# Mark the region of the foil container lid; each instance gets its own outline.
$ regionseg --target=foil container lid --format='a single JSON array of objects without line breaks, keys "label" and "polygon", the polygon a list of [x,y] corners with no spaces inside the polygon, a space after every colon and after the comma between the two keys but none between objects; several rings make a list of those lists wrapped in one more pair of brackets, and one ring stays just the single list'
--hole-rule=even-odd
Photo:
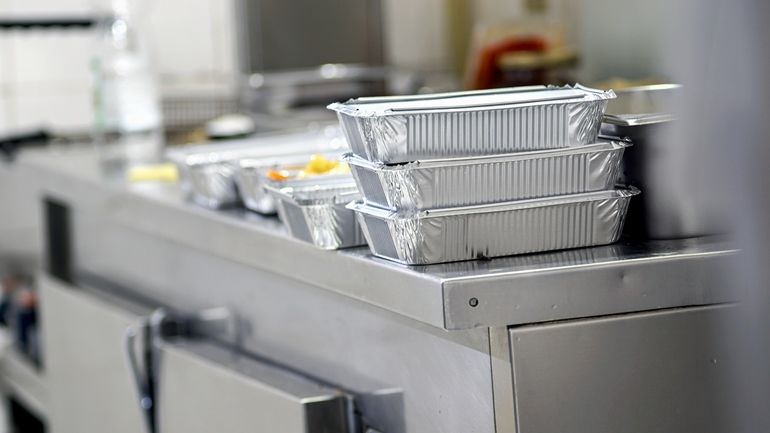
[{"label": "foil container lid", "polygon": [[594,144],[571,148],[561,148],[490,155],[473,156],[467,157],[425,159],[402,163],[388,163],[367,160],[349,152],[345,153],[342,158],[345,162],[351,165],[367,168],[372,170],[403,171],[419,168],[427,168],[468,165],[473,164],[487,164],[534,159],[540,157],[547,157],[597,152],[631,147],[633,143],[628,140],[623,140],[613,137],[611,140],[599,142]]},{"label": "foil container lid", "polygon": [[443,217],[455,215],[464,215],[482,213],[503,212],[542,207],[563,205],[567,204],[608,199],[627,198],[640,194],[639,190],[631,185],[611,190],[544,198],[530,199],[526,200],[449,208],[414,211],[408,211],[384,209],[359,200],[348,204],[346,208],[378,218],[398,221],[403,220],[425,219],[435,217]]},{"label": "foil container lid", "polygon": [[469,111],[502,108],[517,106],[551,104],[573,102],[583,102],[614,99],[616,95],[612,90],[606,91],[590,88],[578,85],[560,87],[552,86],[533,86],[486,90],[407,96],[409,97],[381,97],[352,99],[346,102],[330,104],[327,108],[338,112],[357,117],[369,117],[440,112]]}]

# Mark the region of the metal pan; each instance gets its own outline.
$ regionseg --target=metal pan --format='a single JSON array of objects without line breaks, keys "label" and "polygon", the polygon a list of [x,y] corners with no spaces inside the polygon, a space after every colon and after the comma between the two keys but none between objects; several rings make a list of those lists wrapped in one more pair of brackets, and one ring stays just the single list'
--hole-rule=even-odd
[{"label": "metal pan", "polygon": [[665,84],[630,88],[618,91],[618,98],[609,104],[601,130],[603,134],[627,138],[634,142],[634,146],[625,153],[623,160],[623,170],[626,182],[638,186],[644,193],[631,204],[624,235],[642,239],[676,239],[724,233],[726,228],[723,203],[713,198],[719,196],[709,189],[709,193],[699,194],[692,191],[683,180],[698,178],[703,166],[694,162],[682,165],[684,144],[675,139],[677,101],[683,96],[680,85]]},{"label": "metal pan", "polygon": [[361,197],[351,176],[330,176],[325,178],[315,178],[282,182],[280,185],[269,184],[264,187],[276,202],[279,216],[293,237],[312,244],[319,248],[330,250],[365,245],[365,240],[353,211],[346,208],[347,203]]},{"label": "metal pan", "polygon": [[630,144],[626,142],[604,142],[573,148],[490,156],[419,161],[396,165],[376,164],[348,153],[344,158],[350,166],[354,177],[366,202],[384,208],[404,210],[415,210],[463,206],[546,197],[611,189],[617,181],[623,152]]},{"label": "metal pan", "polygon": [[374,254],[403,264],[418,265],[467,260],[608,244],[616,242],[621,233],[630,198],[639,193],[634,187],[613,190],[504,203],[421,211],[416,213],[393,212],[360,202],[349,203],[348,208],[356,211],[368,243]]},{"label": "metal pan", "polygon": [[560,148],[590,144],[596,142],[602,116],[608,100],[615,97],[614,93],[591,89],[577,85],[561,87],[533,86],[529,87],[402,97],[361,98],[342,103],[331,104],[328,108],[336,111],[342,128],[354,154],[371,162],[398,163],[424,159],[463,157]]},{"label": "metal pan", "polygon": [[338,128],[332,127],[316,132],[296,132],[259,136],[248,139],[222,143],[211,143],[172,149],[167,152],[167,157],[177,165],[180,175],[180,182],[183,190],[196,204],[215,209],[240,204],[236,176],[239,161],[245,159],[271,159],[336,151],[340,154],[348,148]]}]

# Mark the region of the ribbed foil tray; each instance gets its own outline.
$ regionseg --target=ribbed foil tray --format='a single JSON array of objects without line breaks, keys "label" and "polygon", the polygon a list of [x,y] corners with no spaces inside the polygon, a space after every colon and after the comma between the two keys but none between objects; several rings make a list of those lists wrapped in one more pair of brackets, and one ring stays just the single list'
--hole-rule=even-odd
[{"label": "ribbed foil tray", "polygon": [[613,190],[504,203],[421,211],[416,213],[393,212],[357,201],[349,204],[347,208],[355,210],[373,254],[405,264],[418,265],[467,260],[608,244],[616,242],[620,235],[630,198],[640,192],[636,188],[630,187]]},{"label": "ribbed foil tray", "polygon": [[353,211],[346,208],[346,204],[353,200],[360,199],[360,194],[351,176],[329,176],[322,178],[315,178],[282,182],[280,185],[270,184],[264,187],[276,201],[279,216],[293,237],[312,244],[319,248],[330,250],[365,245],[365,239]]},{"label": "ribbed foil tray", "polygon": [[595,143],[607,101],[616,95],[611,91],[594,90],[577,85],[561,87],[534,86],[518,88],[399,97],[360,98],[329,105],[338,115],[342,129],[355,155],[374,162],[397,163],[427,159],[475,156],[570,147]]},{"label": "ribbed foil tray", "polygon": [[[267,178],[267,172],[272,169],[278,169],[289,166],[299,167],[304,166],[311,160],[312,154],[304,154],[258,158],[248,158],[237,161],[237,169],[234,177],[241,200],[247,209],[266,215],[273,215],[278,211],[274,198],[265,190],[264,186],[272,182]],[[331,159],[339,159],[342,155],[341,151],[321,152],[324,157]]]},{"label": "ribbed foil tray", "polygon": [[195,203],[208,208],[220,208],[240,204],[236,175],[239,171],[239,161],[245,159],[277,159],[299,155],[307,156],[312,154],[336,151],[340,154],[347,149],[347,145],[338,127],[329,127],[317,132],[298,132],[267,135],[229,142],[203,144],[172,149],[167,152],[168,159],[177,165],[180,175],[180,183],[183,190]]},{"label": "ribbed foil tray", "polygon": [[473,205],[588,192],[611,189],[618,179],[624,149],[631,144],[622,142],[604,142],[575,148],[528,152],[502,155],[418,161],[404,164],[393,165],[371,162],[348,153],[344,158],[350,166],[354,177],[366,202],[380,207],[405,211]]}]

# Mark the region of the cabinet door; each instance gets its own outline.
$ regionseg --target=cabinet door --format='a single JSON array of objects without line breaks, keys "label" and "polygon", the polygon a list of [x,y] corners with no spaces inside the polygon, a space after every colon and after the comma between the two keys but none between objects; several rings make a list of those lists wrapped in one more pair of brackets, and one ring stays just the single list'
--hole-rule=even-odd
[{"label": "cabinet door", "polygon": [[143,415],[138,406],[136,393],[122,343],[127,327],[136,324],[145,312],[132,308],[128,304],[112,302],[92,292],[65,284],[41,274],[38,279],[41,292],[42,321],[44,344],[44,368],[50,391],[49,427],[53,433],[141,433],[145,429]]},{"label": "cabinet door", "polygon": [[703,307],[511,328],[510,333],[516,413],[518,433],[618,433],[683,432],[716,433],[725,431],[724,418],[729,374],[736,365],[731,342],[720,337],[719,330],[737,310],[733,307]]},{"label": "cabinet door", "polygon": [[163,433],[243,433],[266,432],[295,433],[348,433],[350,428],[348,399],[340,390],[323,385],[314,380],[284,369],[266,361],[234,354],[216,346],[202,342],[187,341],[162,344],[158,374],[157,405],[159,431]]}]

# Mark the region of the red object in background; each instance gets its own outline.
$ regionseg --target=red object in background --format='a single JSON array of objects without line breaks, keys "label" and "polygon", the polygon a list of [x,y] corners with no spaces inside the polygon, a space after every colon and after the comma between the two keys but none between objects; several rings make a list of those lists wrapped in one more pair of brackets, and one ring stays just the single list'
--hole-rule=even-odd
[{"label": "red object in background", "polygon": [[511,37],[496,43],[489,45],[482,49],[478,59],[478,68],[473,84],[475,89],[482,89],[496,87],[502,80],[502,74],[497,65],[497,60],[500,55],[512,52],[527,52],[542,53],[547,50],[548,44],[545,38],[537,36],[525,36],[523,37]]}]

